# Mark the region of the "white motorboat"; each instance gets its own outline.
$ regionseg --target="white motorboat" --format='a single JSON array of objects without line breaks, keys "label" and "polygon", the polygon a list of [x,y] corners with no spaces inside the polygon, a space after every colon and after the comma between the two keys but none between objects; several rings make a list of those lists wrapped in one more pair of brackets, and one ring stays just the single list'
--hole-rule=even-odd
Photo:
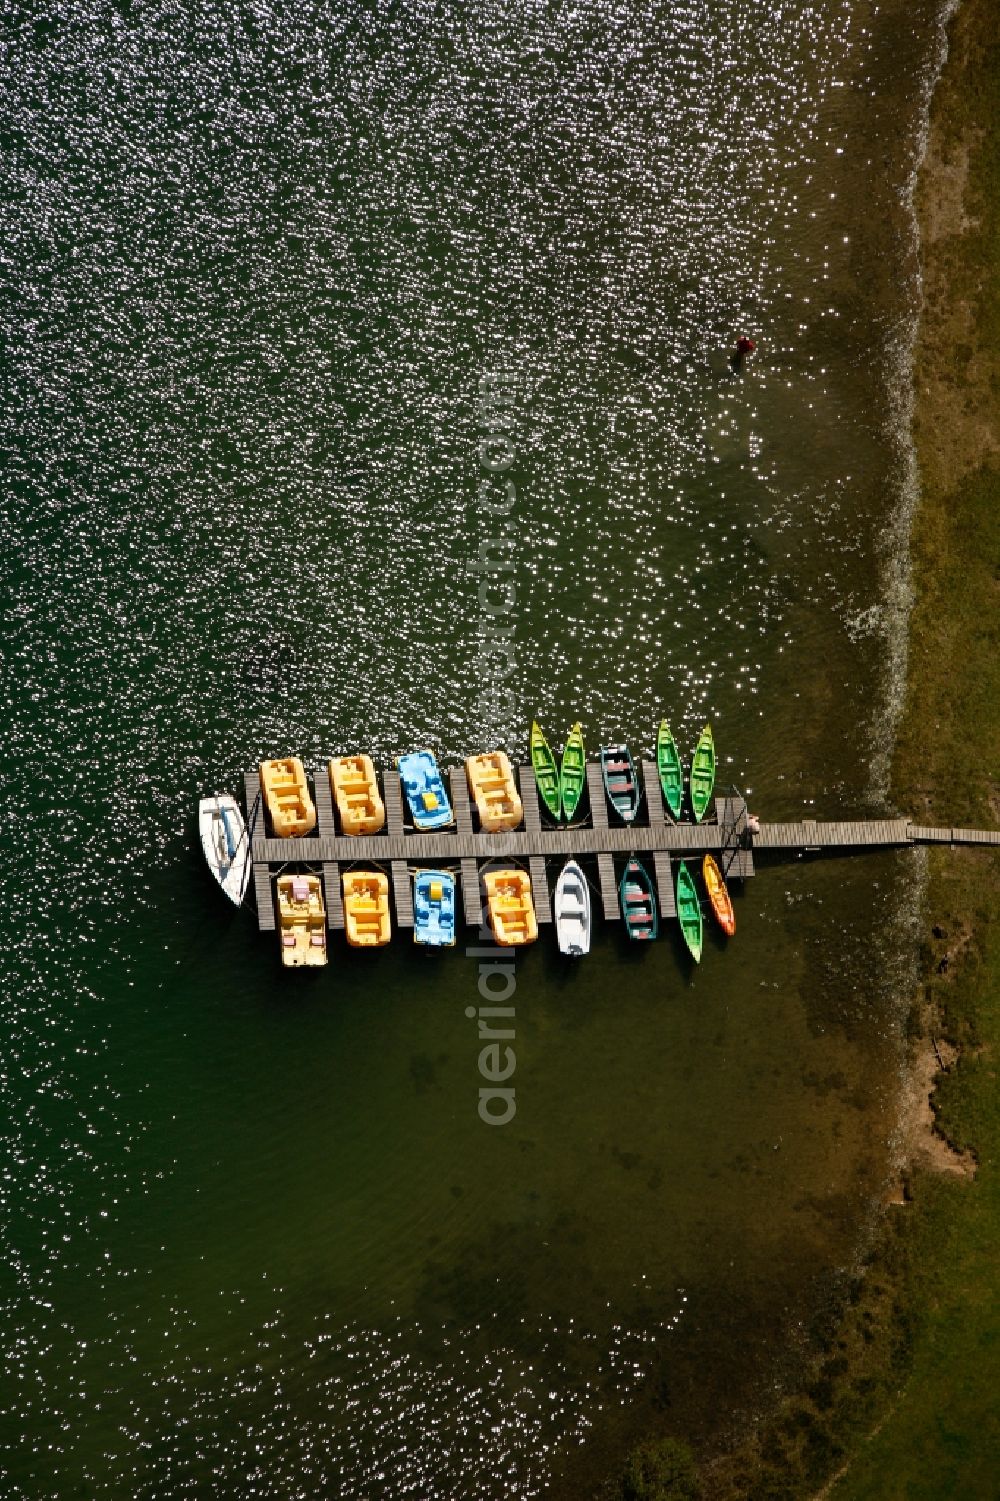
[{"label": "white motorboat", "polygon": [[581,957],[589,953],[591,934],[591,898],[586,876],[578,863],[571,859],[566,862],[557,880],[553,902],[553,913],[560,952],[571,957]]},{"label": "white motorboat", "polygon": [[203,850],[209,869],[225,895],[236,905],[242,904],[252,867],[250,843],[243,814],[234,798],[227,794],[217,794],[199,801],[199,828]]}]

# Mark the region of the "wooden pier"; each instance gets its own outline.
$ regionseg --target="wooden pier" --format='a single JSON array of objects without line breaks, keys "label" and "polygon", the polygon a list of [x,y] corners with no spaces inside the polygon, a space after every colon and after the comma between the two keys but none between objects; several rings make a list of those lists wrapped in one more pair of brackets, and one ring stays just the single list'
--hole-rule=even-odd
[{"label": "wooden pier", "polygon": [[[728,880],[753,877],[755,854],[779,855],[910,847],[923,844],[1000,845],[1000,831],[925,827],[903,819],[860,821],[771,823],[752,820],[743,797],[733,794],[716,798],[714,821],[700,824],[670,822],[664,804],[655,762],[640,762],[644,796],[638,824],[613,827],[599,764],[587,763],[589,812],[572,825],[549,826],[544,823],[532,769],[521,765],[518,774],[524,817],[519,829],[492,835],[478,829],[463,768],[452,768],[448,775],[456,823],[447,830],[420,833],[407,825],[401,781],[394,768],[381,773],[386,824],[378,835],[354,837],[339,835],[326,768],[317,769],[313,781],[318,826],[312,835],[299,839],[271,838],[262,806],[252,828],[253,883],[261,931],[275,930],[272,878],[287,866],[312,869],[322,876],[329,929],[343,930],[342,871],[359,865],[380,868],[391,876],[396,926],[413,928],[411,875],[414,867],[441,867],[456,872],[467,926],[482,928],[484,919],[481,867],[514,864],[529,869],[538,923],[552,923],[548,860],[559,866],[571,857],[584,862],[606,921],[620,920],[616,866],[633,855],[650,858],[663,918],[676,916],[672,861],[714,854]],[[246,807],[254,809],[260,790],[257,772],[245,775]]]}]

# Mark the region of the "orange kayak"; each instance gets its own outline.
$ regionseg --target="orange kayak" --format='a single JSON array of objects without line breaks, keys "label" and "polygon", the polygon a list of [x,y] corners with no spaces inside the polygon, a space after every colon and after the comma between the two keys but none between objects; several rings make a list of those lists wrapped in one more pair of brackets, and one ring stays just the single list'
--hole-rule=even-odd
[{"label": "orange kayak", "polygon": [[735,932],[735,915],[731,899],[723,877],[716,861],[711,855],[706,855],[703,860],[702,871],[713,913],[719,924],[728,936],[733,936]]}]

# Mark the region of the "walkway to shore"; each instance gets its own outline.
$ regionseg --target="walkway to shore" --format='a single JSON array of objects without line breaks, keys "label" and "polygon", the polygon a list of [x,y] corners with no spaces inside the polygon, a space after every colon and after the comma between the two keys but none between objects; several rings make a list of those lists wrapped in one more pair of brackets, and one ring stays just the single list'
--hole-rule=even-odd
[{"label": "walkway to shore", "polygon": [[[382,771],[386,826],[378,835],[351,837],[338,834],[326,767],[317,770],[314,779],[317,827],[313,835],[294,840],[267,836],[263,806],[255,822],[251,850],[260,930],[275,930],[272,877],[287,866],[314,868],[322,874],[329,928],[337,930],[344,925],[340,867],[364,864],[387,866],[391,874],[397,925],[412,928],[411,870],[414,865],[454,867],[460,875],[466,923],[477,928],[483,924],[480,864],[514,861],[528,865],[538,921],[552,922],[546,859],[596,859],[598,889],[606,921],[620,919],[614,857],[651,855],[662,917],[676,915],[671,860],[714,854],[728,879],[752,877],[755,854],[848,853],[870,849],[931,844],[1000,846],[1000,831],[927,827],[904,820],[757,822],[739,794],[717,798],[714,823],[673,823],[666,813],[655,763],[642,760],[645,822],[612,828],[599,765],[587,764],[590,814],[577,825],[544,828],[531,766],[517,768],[525,821],[519,830],[490,835],[476,829],[463,767],[448,772],[456,823],[447,830],[420,833],[405,825],[402,785],[395,769]],[[245,774],[246,809],[257,808],[260,789],[258,773]]]}]

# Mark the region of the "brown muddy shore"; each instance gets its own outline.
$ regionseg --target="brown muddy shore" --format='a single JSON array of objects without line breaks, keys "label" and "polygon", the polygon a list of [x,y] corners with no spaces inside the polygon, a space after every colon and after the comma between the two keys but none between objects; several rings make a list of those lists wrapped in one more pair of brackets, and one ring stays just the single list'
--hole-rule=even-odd
[{"label": "brown muddy shore", "polygon": [[[811,1331],[813,1355],[798,1387],[725,1453],[689,1455],[680,1434],[656,1435],[613,1494],[648,1501],[701,1497],[703,1501],[892,1501],[897,1498],[993,1495],[1000,1462],[996,1393],[1000,1388],[1000,1318],[995,1311],[994,1250],[1000,1236],[1000,1126],[995,1063],[1000,1041],[1000,861],[994,852],[929,851],[920,920],[920,980],[908,1016],[909,1069],[900,1109],[901,1170],[864,1263]],[[891,790],[898,811],[927,822],[1000,826],[1000,262],[1000,12],[994,0],[962,0],[948,23],[948,55],[931,104],[927,144],[914,199],[920,239],[922,302],[913,360],[914,433],[920,492],[911,532],[911,609],[906,698],[893,760]]]}]

